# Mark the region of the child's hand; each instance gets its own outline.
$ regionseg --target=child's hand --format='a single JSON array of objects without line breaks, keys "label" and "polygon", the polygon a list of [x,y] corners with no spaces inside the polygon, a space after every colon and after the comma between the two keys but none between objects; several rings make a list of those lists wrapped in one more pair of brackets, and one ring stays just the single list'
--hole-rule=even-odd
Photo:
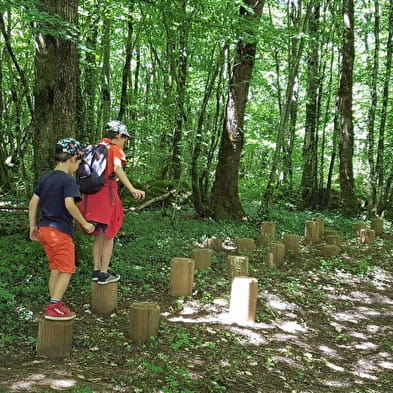
[{"label": "child's hand", "polygon": [[89,234],[95,231],[95,227],[92,223],[86,222],[87,223],[82,226],[84,231]]},{"label": "child's hand", "polygon": [[137,189],[134,189],[132,192],[133,197],[137,200],[143,200],[145,197],[145,192],[141,190]]},{"label": "child's hand", "polygon": [[33,227],[35,228],[30,228],[30,239],[33,241],[38,241],[38,232],[37,227]]}]

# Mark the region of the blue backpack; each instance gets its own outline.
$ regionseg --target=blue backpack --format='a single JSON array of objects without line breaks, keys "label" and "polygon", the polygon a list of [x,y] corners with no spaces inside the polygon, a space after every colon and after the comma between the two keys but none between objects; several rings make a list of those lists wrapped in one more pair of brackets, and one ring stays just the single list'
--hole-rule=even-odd
[{"label": "blue backpack", "polygon": [[81,193],[86,194],[93,194],[98,192],[103,186],[106,180],[105,177],[105,170],[107,162],[108,149],[105,144],[91,144],[86,147],[82,156],[82,162],[76,172],[76,180],[79,186]]}]

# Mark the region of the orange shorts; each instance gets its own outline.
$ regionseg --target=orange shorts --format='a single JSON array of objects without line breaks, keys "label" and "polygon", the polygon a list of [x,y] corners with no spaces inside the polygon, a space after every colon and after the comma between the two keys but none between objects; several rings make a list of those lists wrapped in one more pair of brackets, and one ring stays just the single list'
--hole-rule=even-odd
[{"label": "orange shorts", "polygon": [[71,236],[51,227],[43,226],[44,227],[39,227],[38,236],[39,241],[43,247],[49,262],[49,270],[57,270],[62,273],[68,273],[73,274],[75,271],[75,247]]}]

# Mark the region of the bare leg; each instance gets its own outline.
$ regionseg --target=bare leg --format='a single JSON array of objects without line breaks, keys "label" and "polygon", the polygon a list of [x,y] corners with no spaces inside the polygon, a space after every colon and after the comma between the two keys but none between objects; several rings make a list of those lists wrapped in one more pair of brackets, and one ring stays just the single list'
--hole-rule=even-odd
[{"label": "bare leg", "polygon": [[107,272],[112,254],[113,250],[114,239],[109,239],[102,230],[96,236],[93,246],[94,269],[103,272]]},{"label": "bare leg", "polygon": [[51,298],[55,298],[54,295],[56,284],[57,281],[60,273],[58,270],[52,270],[50,271],[49,284],[49,290],[50,296]]},{"label": "bare leg", "polygon": [[62,273],[57,270],[52,270],[50,274],[49,282],[49,286],[50,294],[51,298],[60,300],[61,299],[62,299],[65,292],[68,287],[72,274],[68,273]]}]

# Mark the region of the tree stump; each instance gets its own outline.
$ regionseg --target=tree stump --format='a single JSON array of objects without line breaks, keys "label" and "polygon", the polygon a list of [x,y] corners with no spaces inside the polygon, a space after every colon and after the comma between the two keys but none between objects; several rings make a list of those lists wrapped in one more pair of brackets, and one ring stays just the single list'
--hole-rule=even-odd
[{"label": "tree stump", "polygon": [[248,276],[249,266],[249,260],[247,256],[242,256],[228,255],[227,262],[227,269],[228,279],[231,280],[235,277],[240,276]]},{"label": "tree stump", "polygon": [[194,268],[196,269],[194,270],[205,270],[210,268],[211,266],[212,250],[207,248],[199,248],[193,250],[193,257],[195,264]]},{"label": "tree stump", "polygon": [[319,232],[318,225],[316,221],[307,221],[305,225],[305,243],[308,244],[314,244],[318,242],[319,240]]},{"label": "tree stump", "polygon": [[357,237],[360,237],[361,233],[361,230],[366,229],[367,229],[367,228],[366,224],[362,223],[358,223],[353,225],[354,231]]},{"label": "tree stump", "polygon": [[43,318],[39,322],[37,345],[37,355],[53,360],[62,358],[70,355],[72,350],[73,324],[73,320],[62,321],[48,320]]},{"label": "tree stump", "polygon": [[232,282],[230,299],[229,316],[233,322],[241,325],[250,323],[251,322],[255,322],[256,316],[256,306],[258,290],[258,281],[256,278],[244,277],[235,277]]},{"label": "tree stump", "polygon": [[130,339],[134,341],[141,342],[148,342],[152,336],[157,336],[159,328],[160,322],[160,308],[158,304],[153,302],[137,302],[132,304],[129,313],[129,319],[128,334]]},{"label": "tree stump", "polygon": [[170,280],[169,291],[169,295],[176,297],[185,296],[190,296],[192,293],[194,274],[195,265],[195,261],[191,258],[180,258],[178,257],[171,260]]},{"label": "tree stump", "polygon": [[360,232],[360,239],[361,243],[365,244],[369,244],[373,242],[375,239],[375,232],[373,229],[369,229],[365,228],[367,229],[361,229]]},{"label": "tree stump", "polygon": [[319,242],[321,238],[322,239],[324,231],[324,220],[321,218],[317,217],[312,220],[315,221],[317,225],[317,238]]},{"label": "tree stump", "polygon": [[371,230],[372,228],[375,232],[376,237],[384,232],[384,220],[379,218],[374,218],[372,219],[371,220]]},{"label": "tree stump", "polygon": [[327,244],[322,247],[322,252],[323,256],[328,258],[331,257],[339,255],[340,249],[337,245],[333,244]]},{"label": "tree stump", "polygon": [[272,221],[265,221],[261,223],[261,227],[260,231],[261,235],[261,243],[263,244],[267,244],[275,239],[276,229],[276,223]]},{"label": "tree stump", "polygon": [[255,252],[255,243],[254,239],[250,238],[239,238],[237,241],[237,253],[241,254],[248,253],[252,253],[254,250]]},{"label": "tree stump", "polygon": [[117,307],[117,302],[118,282],[112,282],[105,284],[99,284],[95,282],[92,282],[91,287],[91,308],[93,313],[100,316],[107,316],[111,314]]},{"label": "tree stump", "polygon": [[266,262],[269,266],[269,262],[271,265],[271,258],[272,260],[272,264],[274,265],[281,266],[283,263],[284,258],[285,254],[285,246],[283,243],[275,242],[273,242],[268,245],[269,251],[266,256]]},{"label": "tree stump", "polygon": [[299,246],[300,236],[295,234],[284,234],[283,237],[283,243],[285,247],[285,250],[286,254],[292,255],[296,257],[298,257],[300,254]]},{"label": "tree stump", "polygon": [[336,245],[340,247],[342,244],[342,242],[340,236],[338,232],[333,230],[327,230],[329,231],[325,231],[325,240],[327,244],[331,244]]},{"label": "tree stump", "polygon": [[274,256],[272,252],[268,252],[266,255],[266,263],[269,267],[273,267],[274,265]]},{"label": "tree stump", "polygon": [[207,243],[209,248],[210,248],[216,251],[221,251],[222,249],[223,240],[220,238],[210,238]]}]

